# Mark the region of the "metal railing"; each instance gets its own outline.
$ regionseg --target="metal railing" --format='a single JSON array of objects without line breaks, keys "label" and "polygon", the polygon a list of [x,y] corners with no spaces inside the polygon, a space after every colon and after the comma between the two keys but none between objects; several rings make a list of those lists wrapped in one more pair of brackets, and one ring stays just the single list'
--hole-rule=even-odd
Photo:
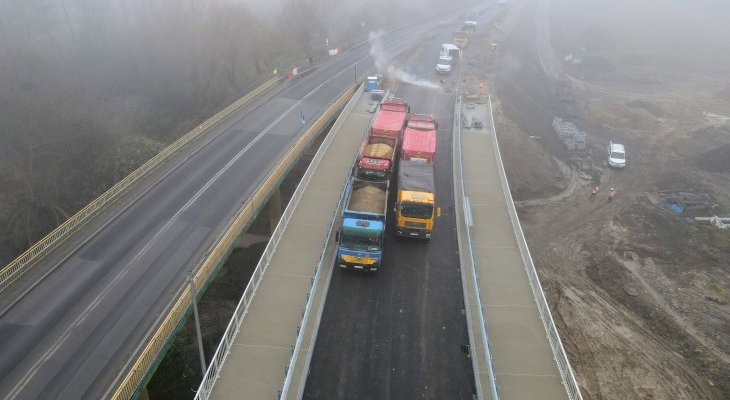
[{"label": "metal railing", "polygon": [[[473,250],[473,244],[471,234],[471,223],[465,222],[467,225],[465,230],[466,232],[468,247],[468,251],[472,272],[472,285],[475,287],[480,327],[481,338],[487,364],[487,369],[492,400],[499,400],[499,395],[498,387],[496,382],[492,355],[488,333],[488,328],[484,310],[482,304],[482,299],[477,280],[477,265]],[[461,153],[462,152],[461,125],[461,108],[462,104],[461,97],[457,97],[455,113],[455,121],[457,137],[457,143],[455,150],[459,165],[460,181],[461,191],[464,200],[467,199],[463,176],[463,161]],[[463,206],[465,216],[470,215],[470,211],[465,200]]]},{"label": "metal railing", "polygon": [[[310,290],[301,323],[299,325],[300,328],[297,333],[297,338],[289,364],[286,369],[286,377],[278,399],[286,399],[292,382],[292,371],[294,371],[303,340],[303,333],[310,316],[312,300],[313,300],[312,291]],[[326,256],[328,246],[330,242],[337,218],[337,214],[341,207],[344,200],[345,192],[343,189],[341,195],[334,210],[327,236],[320,252],[320,258],[311,281],[313,289],[319,278],[320,272],[323,268],[323,264],[329,259]],[[330,132],[338,132],[340,128],[343,124],[346,116],[352,110],[362,94],[364,90],[364,84],[361,84],[357,92],[352,97],[331,129]],[[335,135],[328,135],[306,172],[307,184],[311,178],[329,146],[334,139]],[[305,188],[301,184],[297,188],[303,192]]]},{"label": "metal railing", "polygon": [[272,87],[278,82],[280,78],[274,78],[259,86],[205,121],[171,144],[99,196],[11,262],[0,271],[0,293],[4,290],[51,250],[55,248],[87,222],[95,215],[104,209],[141,179],[146,176],[182,148],[207,132],[211,128],[254,99]]},{"label": "metal railing", "polygon": [[[270,239],[238,304],[205,374],[195,397],[196,400],[208,399],[224,363],[254,296],[279,242],[305,190],[324,154],[333,139],[328,135],[313,159],[280,219]],[[342,94],[338,99],[308,131],[314,132],[323,128],[325,124],[344,103],[350,98],[350,102],[346,105],[345,110],[351,109],[357,96],[352,97],[356,88],[352,87]],[[301,335],[298,334],[297,342],[288,367],[285,382],[290,382],[290,374],[296,362],[297,350],[301,343]],[[300,327],[304,326],[308,317],[308,309],[306,309]],[[322,258],[331,233],[331,228],[328,237],[323,246],[320,257]],[[313,285],[320,270],[321,261],[314,272]],[[362,86],[358,91],[362,90]]]},{"label": "metal railing", "polygon": [[[343,175],[344,184],[341,189],[341,195],[336,207],[334,216],[330,224],[329,233],[323,248],[324,254],[320,259],[317,267],[320,271],[327,262],[334,263],[334,259],[329,258],[335,255],[327,252],[332,233],[335,229],[335,225],[338,221],[338,217],[341,213],[344,203],[346,186],[352,171],[358,159],[359,155],[356,151],[352,159],[352,166]],[[303,372],[297,389],[297,393],[293,395],[295,399],[302,399],[313,354],[313,351],[309,351],[302,367]],[[323,308],[320,307],[315,324],[313,328],[311,343],[314,343],[318,334]],[[279,394],[279,399],[286,399],[289,395],[289,387],[292,383],[290,379],[282,388]],[[338,131],[344,122],[347,114],[343,112],[332,128],[333,131]],[[328,292],[329,278],[324,282],[322,297],[325,301]],[[305,307],[305,312],[309,312],[315,296],[310,296]],[[317,285],[320,278],[318,273],[313,279],[313,285]],[[391,91],[387,89],[381,101],[387,99]],[[377,113],[374,113],[367,126],[371,126],[374,119]],[[301,344],[295,350],[298,354],[301,350]],[[302,326],[305,327],[308,322],[304,321]],[[363,135],[367,134],[367,130],[361,133]],[[352,107],[345,110],[349,113]],[[292,362],[290,368],[296,364]],[[299,337],[304,333],[300,332]]]},{"label": "metal railing", "polygon": [[492,136],[497,166],[504,195],[517,241],[533,294],[542,321],[557,365],[560,372],[563,384],[570,399],[575,400],[582,400],[582,396],[553,319],[541,285],[515,208],[502,160],[494,121],[491,98],[490,94],[489,99],[489,107],[492,129]]},{"label": "metal railing", "polygon": [[[215,246],[207,255],[194,277],[195,287],[204,288],[212,271],[219,266],[247,224],[254,219],[259,209],[265,205],[269,195],[277,186],[279,182],[294,163],[296,158],[341,107],[354,90],[353,86],[343,93],[302,136],[292,147],[257,189],[252,197],[245,203],[234,220],[216,242]],[[161,350],[166,346],[191,306],[191,299],[186,291],[187,283],[184,283],[178,291],[177,301],[164,313],[165,317],[140,354],[112,396],[115,399],[128,399],[136,395],[147,374],[158,359]],[[245,299],[245,308],[234,313],[233,320],[237,320],[246,310],[263,275],[263,269],[257,267],[242,297],[242,303]],[[270,259],[274,251],[268,245],[261,258]],[[227,330],[223,338],[236,334]],[[216,352],[212,366],[219,354]],[[282,219],[287,216],[286,211]]]}]

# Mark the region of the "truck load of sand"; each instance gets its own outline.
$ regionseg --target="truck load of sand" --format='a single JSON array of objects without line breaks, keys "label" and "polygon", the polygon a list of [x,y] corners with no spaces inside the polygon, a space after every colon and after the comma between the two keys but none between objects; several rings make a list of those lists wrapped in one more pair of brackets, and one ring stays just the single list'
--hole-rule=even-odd
[{"label": "truck load of sand", "polygon": [[374,186],[370,185],[366,185],[352,192],[348,208],[351,210],[364,212],[377,213],[384,213],[385,195],[385,191]]},{"label": "truck load of sand", "polygon": [[393,148],[392,143],[388,143],[384,141],[375,141],[369,144],[365,147],[364,156],[371,158],[381,158],[392,159],[394,149]]}]

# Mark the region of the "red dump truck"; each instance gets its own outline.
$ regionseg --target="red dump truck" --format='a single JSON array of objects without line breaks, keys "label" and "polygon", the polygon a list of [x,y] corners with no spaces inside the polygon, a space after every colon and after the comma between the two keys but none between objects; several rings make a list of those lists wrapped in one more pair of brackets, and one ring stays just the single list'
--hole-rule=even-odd
[{"label": "red dump truck", "polygon": [[364,141],[359,152],[358,173],[359,178],[371,180],[389,180],[391,176],[399,142],[409,111],[407,103],[401,99],[390,98],[383,101],[378,112],[373,121],[368,136]]},{"label": "red dump truck", "polygon": [[432,115],[422,114],[414,114],[410,116],[404,132],[401,151],[401,159],[425,162],[429,164],[433,164],[436,151],[436,132],[438,125]]},{"label": "red dump truck", "polygon": [[390,136],[375,136],[371,134],[365,140],[362,145],[359,153],[358,170],[357,176],[362,179],[378,181],[385,181],[390,179],[394,160],[397,149],[398,137]]},{"label": "red dump truck", "polygon": [[408,114],[410,110],[407,104],[403,99],[397,98],[387,98],[381,104],[379,110],[371,126],[370,134],[378,136],[393,136],[400,137],[406,122]]}]

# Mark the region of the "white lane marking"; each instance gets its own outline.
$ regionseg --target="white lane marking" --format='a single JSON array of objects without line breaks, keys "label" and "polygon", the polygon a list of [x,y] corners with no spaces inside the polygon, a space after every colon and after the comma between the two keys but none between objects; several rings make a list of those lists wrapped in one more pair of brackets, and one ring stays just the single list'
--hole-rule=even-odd
[{"label": "white lane marking", "polygon": [[[296,108],[300,105],[302,101],[308,98],[325,85],[352,68],[347,67],[320,84],[309,92],[273,121],[207,182],[152,238],[135,256],[125,267],[122,271],[113,278],[111,282],[107,285],[72,323],[50,349],[45,352],[40,358],[14,387],[9,394],[8,399],[16,398],[38,371],[41,365],[52,357],[61,346],[70,336],[73,329],[81,324],[106,295],[128,272],[128,267],[138,261],[170,226],[197,200],[236,162],[255,144],[277,124]],[[369,57],[369,55],[357,61],[358,63]]]},{"label": "white lane marking", "polygon": [[[213,177],[207,182],[205,186],[198,191],[194,197],[183,206],[161,229],[140,252],[137,253],[131,262],[127,264],[127,267],[148,251],[151,245],[155,243],[161,233],[168,229],[181,213],[185,211],[224,173],[246,152],[279,122],[295,108],[299,106],[303,100],[307,99],[322,87],[347,71],[351,71],[352,66],[345,68],[310,91],[270,124],[246,146]],[[12,389],[9,395],[8,399],[12,399],[16,398],[38,371],[42,363],[50,359],[61,346],[69,337],[73,329],[81,324],[90,313],[101,301],[101,300],[118,281],[127,274],[128,269],[126,268],[116,276],[112,280],[82,313],[61,336],[48,351],[45,352],[41,357]],[[353,64],[360,63],[372,56],[368,55],[355,61]]]}]

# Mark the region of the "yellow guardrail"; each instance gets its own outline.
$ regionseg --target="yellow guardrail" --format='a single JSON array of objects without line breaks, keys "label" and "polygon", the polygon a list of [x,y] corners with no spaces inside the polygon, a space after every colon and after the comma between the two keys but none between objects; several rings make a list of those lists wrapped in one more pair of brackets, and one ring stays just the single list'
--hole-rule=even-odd
[{"label": "yellow guardrail", "polygon": [[[293,165],[298,157],[315,137],[347,102],[356,90],[355,85],[342,94],[307,130],[297,142],[287,153],[259,187],[251,198],[244,204],[231,224],[221,236],[200,267],[194,277],[195,287],[202,288],[249,222],[254,219],[258,210],[264,206],[270,195]],[[169,310],[167,315],[148,342],[114,393],[112,398],[122,400],[130,399],[137,394],[143,381],[171,336],[178,328],[179,324],[191,305],[190,296],[186,282],[181,288],[177,299]]]},{"label": "yellow guardrail", "polygon": [[200,137],[211,128],[254,99],[272,87],[278,82],[280,78],[275,78],[266,82],[211,117],[168,146],[156,155],[106,191],[43,238],[11,262],[0,271],[0,293],[4,290],[29,269],[49,251],[55,248],[79,228],[100,211],[105,208],[142,178],[159,166],[187,144]]}]

